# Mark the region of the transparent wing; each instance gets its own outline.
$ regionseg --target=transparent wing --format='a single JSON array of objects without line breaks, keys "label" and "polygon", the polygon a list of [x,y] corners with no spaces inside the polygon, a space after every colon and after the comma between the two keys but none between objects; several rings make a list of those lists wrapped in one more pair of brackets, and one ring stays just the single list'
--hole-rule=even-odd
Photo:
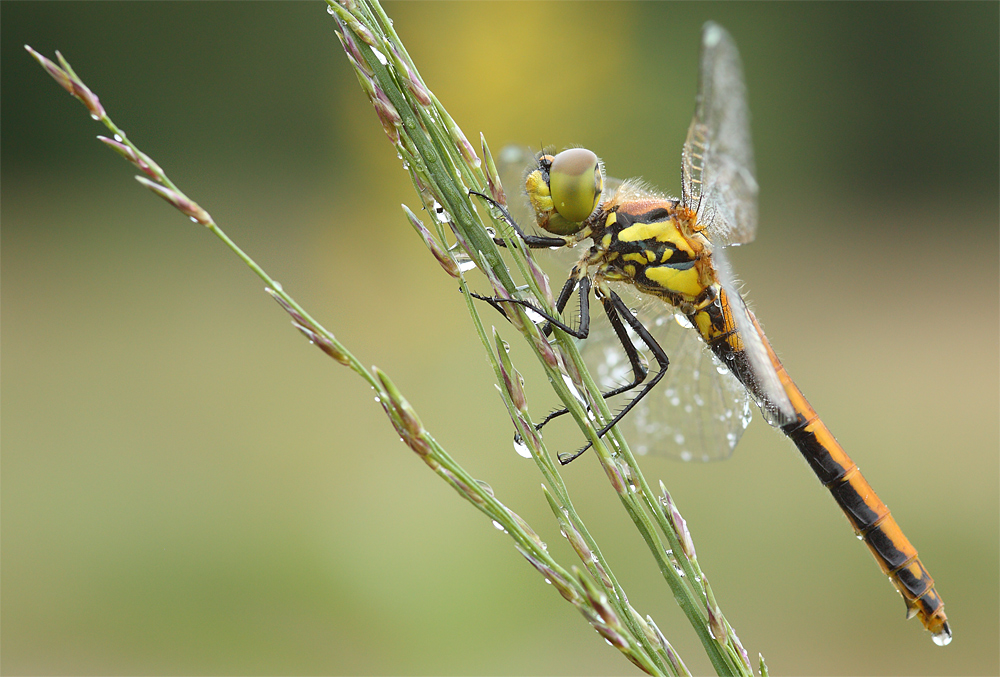
[{"label": "transparent wing", "polygon": [[[707,461],[728,459],[751,419],[750,399],[747,390],[725,366],[721,364],[682,315],[675,315],[672,308],[658,299],[636,294],[631,287],[617,284],[615,290],[626,301],[668,354],[670,365],[662,381],[619,423],[633,451],[639,454],[663,455],[686,461],[691,460]],[[632,376],[627,358],[604,314],[595,309],[590,337],[580,342],[580,350],[592,373],[605,390],[629,382]],[[633,342],[649,363],[652,358],[642,342],[630,332]],[[623,405],[634,393],[620,395],[611,402],[612,410]]]},{"label": "transparent wing", "polygon": [[708,239],[717,246],[751,242],[756,234],[758,185],[756,180],[745,87],[739,55],[733,39],[725,30],[710,21],[703,29],[699,88],[695,112],[682,153],[682,204],[697,214],[697,221],[705,227]]},{"label": "transparent wing", "polygon": [[795,420],[796,414],[772,362],[769,357],[760,334],[755,326],[744,301],[738,289],[724,250],[720,248],[713,251],[713,262],[717,280],[725,291],[728,300],[730,312],[742,339],[745,352],[751,368],[751,372],[746,385],[770,424],[777,426],[784,425]]}]

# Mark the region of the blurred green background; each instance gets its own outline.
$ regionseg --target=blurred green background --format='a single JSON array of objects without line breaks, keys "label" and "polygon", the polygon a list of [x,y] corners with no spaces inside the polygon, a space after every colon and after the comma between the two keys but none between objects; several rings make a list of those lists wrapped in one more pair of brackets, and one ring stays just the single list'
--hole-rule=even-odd
[{"label": "blurred green background", "polygon": [[[394,377],[436,437],[572,564],[538,488],[538,475],[510,446],[511,427],[453,281],[440,273],[397,207],[419,203],[342,53],[322,3],[40,3],[3,1],[2,11],[2,671],[12,674],[627,674],[633,669],[539,578],[503,537],[400,444],[364,383],[306,343],[250,273],[211,236],[134,183],[133,169],[93,140],[103,130],[28,57],[21,45],[64,54],[132,139],[350,348]],[[495,150],[509,143],[589,146],[617,176],[639,175],[673,193],[678,189],[680,147],[694,106],[700,25],[711,18],[730,29],[745,60],[761,190],[761,236],[731,257],[782,360],[896,515],[938,583],[956,634],[951,647],[937,648],[916,621],[903,622],[903,604],[791,445],[758,421],[727,464],[690,465],[644,458],[649,478],[664,478],[687,519],[715,593],[752,657],[762,651],[775,674],[998,674],[998,567],[998,5],[994,3],[411,3],[386,5],[426,81],[473,140],[483,131]],[[696,674],[711,668],[591,455],[564,471],[579,505],[640,612],[651,613]],[[522,343],[511,341],[536,416],[555,403]],[[571,449],[579,438],[569,427],[551,434],[552,449]]]}]

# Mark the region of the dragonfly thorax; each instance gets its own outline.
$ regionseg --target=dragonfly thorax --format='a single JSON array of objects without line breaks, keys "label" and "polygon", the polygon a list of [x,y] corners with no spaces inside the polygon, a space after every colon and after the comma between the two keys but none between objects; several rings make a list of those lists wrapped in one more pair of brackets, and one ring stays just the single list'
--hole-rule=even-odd
[{"label": "dragonfly thorax", "polygon": [[652,194],[637,194],[640,188],[625,182],[590,220],[591,236],[595,243],[591,251],[590,263],[597,266],[601,277],[630,284],[640,291],[657,297],[689,314],[715,298],[711,290],[715,280],[711,259],[711,245],[696,228],[676,200]]}]

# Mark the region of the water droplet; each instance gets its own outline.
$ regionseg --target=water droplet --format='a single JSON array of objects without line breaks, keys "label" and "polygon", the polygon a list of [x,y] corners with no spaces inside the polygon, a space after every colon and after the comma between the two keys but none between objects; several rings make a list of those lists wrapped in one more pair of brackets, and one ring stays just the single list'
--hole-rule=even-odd
[{"label": "water droplet", "polygon": [[114,139],[120,143],[124,142],[122,136],[117,133],[114,135]]},{"label": "water droplet", "polygon": [[283,288],[280,282],[276,281],[273,281],[274,289],[279,292],[283,291]]},{"label": "water droplet", "polygon": [[101,117],[99,114],[95,113],[91,113],[91,118],[96,121],[98,121],[102,118]]},{"label": "water droplet", "polygon": [[378,50],[375,47],[369,46],[372,51],[383,66],[387,66],[388,62],[387,58]]},{"label": "water droplet", "polygon": [[546,578],[544,578],[544,582],[547,584],[551,585],[552,583],[552,581],[550,579]]},{"label": "water droplet", "polygon": [[530,320],[536,325],[544,324],[547,320],[534,310],[530,308],[524,307],[525,312]]},{"label": "water droplet", "polygon": [[492,227],[487,227],[486,229],[486,233],[493,239],[496,235],[496,230]]},{"label": "water droplet", "polygon": [[528,447],[518,435],[513,442],[514,449],[518,455],[524,458],[532,458],[532,454],[530,449]]},{"label": "water droplet", "polygon": [[932,639],[937,646],[947,646],[952,640],[952,635],[950,630],[946,624],[943,629],[932,635]]},{"label": "water droplet", "polygon": [[381,403],[381,400],[379,396],[375,396],[374,399],[375,402],[377,403]]},{"label": "water droplet", "polygon": [[495,520],[493,520],[492,523],[495,528],[503,532],[503,533],[507,533],[506,528],[505,530],[504,526]]},{"label": "water droplet", "polygon": [[687,317],[679,313],[674,315],[675,320],[679,326],[689,329],[691,329],[695,327]]},{"label": "water droplet", "polygon": [[[587,402],[583,395],[579,391],[574,384],[571,379],[567,374],[563,373],[562,376],[565,384],[571,393],[582,405],[586,406]],[[592,417],[592,412],[590,412],[590,413]]]}]

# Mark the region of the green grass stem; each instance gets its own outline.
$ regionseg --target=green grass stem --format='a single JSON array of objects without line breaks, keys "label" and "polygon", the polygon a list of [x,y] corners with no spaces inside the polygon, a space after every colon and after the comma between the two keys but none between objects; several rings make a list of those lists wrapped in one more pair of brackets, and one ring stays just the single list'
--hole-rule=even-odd
[{"label": "green grass stem", "polygon": [[[518,372],[506,344],[495,331],[487,332],[479,312],[482,305],[471,296],[466,263],[470,260],[486,277],[498,297],[528,300],[554,314],[551,287],[524,244],[482,204],[469,197],[470,189],[492,195],[503,203],[503,194],[486,140],[481,145],[486,168],[462,131],[425,83],[380,5],[374,0],[328,1],[329,11],[339,23],[341,43],[393,146],[409,172],[424,210],[432,217],[430,229],[404,205],[408,219],[447,274],[458,277],[471,320],[492,365],[511,419],[543,478],[543,494],[563,532],[584,567],[557,563],[533,528],[497,498],[487,484],[472,477],[435,441],[403,394],[383,371],[367,368],[331,332],[324,328],[219,227],[209,213],[183,193],[156,163],[131,142],[60,54],[58,64],[27,48],[49,74],[111,131],[113,138],[98,138],[144,173],[136,179],[194,221],[205,226],[265,282],[266,290],[292,318],[292,324],[328,356],[351,369],[376,391],[378,400],[402,440],[442,479],[513,539],[515,548],[628,660],[648,674],[689,675],[689,671],[651,618],[634,610],[598,545],[574,507],[570,493],[531,418]],[[506,303],[504,311],[541,363],[553,388],[590,441],[621,504],[647,544],[659,570],[695,630],[718,675],[753,675],[753,670],[739,640],[723,616],[694,553],[694,545],[683,519],[665,488],[654,494],[617,428],[601,438],[596,433],[612,415],[569,336],[557,329],[548,340],[520,305]],[[507,245],[503,253],[494,242],[492,233],[500,233]],[[479,215],[480,208],[490,216],[490,230]],[[598,420],[591,420],[587,411],[597,412]]]}]

